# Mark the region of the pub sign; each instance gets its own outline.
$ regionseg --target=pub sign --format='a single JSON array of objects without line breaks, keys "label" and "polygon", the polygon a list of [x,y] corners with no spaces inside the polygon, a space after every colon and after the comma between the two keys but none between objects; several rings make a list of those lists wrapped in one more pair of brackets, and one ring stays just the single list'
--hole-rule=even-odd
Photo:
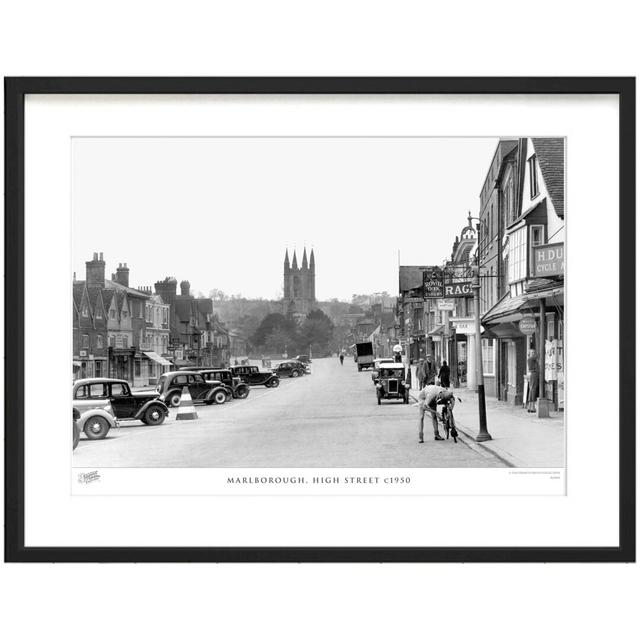
[{"label": "pub sign", "polygon": [[448,283],[444,285],[444,298],[473,297],[473,290],[471,286],[471,281],[462,281],[460,282]]},{"label": "pub sign", "polygon": [[444,298],[444,275],[442,269],[435,267],[426,269],[423,273],[423,281],[424,295],[425,299],[432,298]]}]

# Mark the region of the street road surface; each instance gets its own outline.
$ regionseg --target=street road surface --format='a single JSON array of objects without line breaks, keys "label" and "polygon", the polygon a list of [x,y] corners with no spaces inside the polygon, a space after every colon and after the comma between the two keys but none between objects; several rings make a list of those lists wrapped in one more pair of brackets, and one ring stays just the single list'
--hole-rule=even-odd
[{"label": "street road surface", "polygon": [[119,429],[112,429],[105,440],[89,441],[83,436],[73,455],[73,467],[249,467],[279,468],[286,467],[397,467],[501,467],[505,464],[478,445],[465,438],[456,444],[452,440],[434,441],[430,418],[425,422],[425,444],[418,444],[418,409],[416,404],[405,405],[396,401],[384,402],[378,406],[370,371],[358,372],[355,363],[349,357],[341,367],[338,357],[313,360],[312,374],[296,379],[283,379],[278,388],[252,387],[248,398],[219,405],[196,405],[198,420],[175,421],[176,410],[172,408],[169,418],[159,427],[149,427],[137,422]]}]

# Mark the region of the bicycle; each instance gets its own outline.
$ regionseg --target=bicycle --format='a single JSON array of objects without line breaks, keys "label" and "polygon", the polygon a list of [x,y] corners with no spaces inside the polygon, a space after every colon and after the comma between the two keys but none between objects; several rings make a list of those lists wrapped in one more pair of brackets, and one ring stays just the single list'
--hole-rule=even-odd
[{"label": "bicycle", "polygon": [[453,413],[453,402],[452,404],[448,403],[443,404],[442,413],[441,419],[443,423],[443,427],[446,433],[446,439],[449,439],[450,435],[457,444],[458,432],[456,428]]}]

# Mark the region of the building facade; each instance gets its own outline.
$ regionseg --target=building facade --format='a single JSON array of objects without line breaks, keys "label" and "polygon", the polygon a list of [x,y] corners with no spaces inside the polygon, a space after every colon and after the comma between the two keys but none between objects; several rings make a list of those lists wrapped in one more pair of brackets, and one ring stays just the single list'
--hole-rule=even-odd
[{"label": "building facade", "polygon": [[[522,138],[497,151],[497,171],[492,194],[486,194],[498,203],[498,242],[501,249],[496,290],[498,298],[493,305],[483,308],[482,323],[495,338],[493,348],[487,354],[495,369],[495,396],[515,404],[524,404],[528,392],[527,363],[531,351],[536,354],[539,370],[539,394],[555,408],[564,408],[564,371],[563,354],[564,332],[564,229],[565,209],[564,196],[565,162],[564,138]],[[491,251],[484,256],[481,249],[481,275],[486,276],[488,267],[493,266]],[[520,321],[525,319],[534,330],[524,333]]]}]

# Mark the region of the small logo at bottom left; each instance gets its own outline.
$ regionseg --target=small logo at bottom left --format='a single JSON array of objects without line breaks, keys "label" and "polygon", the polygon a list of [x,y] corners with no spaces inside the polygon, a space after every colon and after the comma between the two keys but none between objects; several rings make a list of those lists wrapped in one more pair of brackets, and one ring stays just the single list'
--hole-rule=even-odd
[{"label": "small logo at bottom left", "polygon": [[81,473],[78,474],[78,483],[88,484],[100,480],[100,475],[97,470],[93,471]]}]

